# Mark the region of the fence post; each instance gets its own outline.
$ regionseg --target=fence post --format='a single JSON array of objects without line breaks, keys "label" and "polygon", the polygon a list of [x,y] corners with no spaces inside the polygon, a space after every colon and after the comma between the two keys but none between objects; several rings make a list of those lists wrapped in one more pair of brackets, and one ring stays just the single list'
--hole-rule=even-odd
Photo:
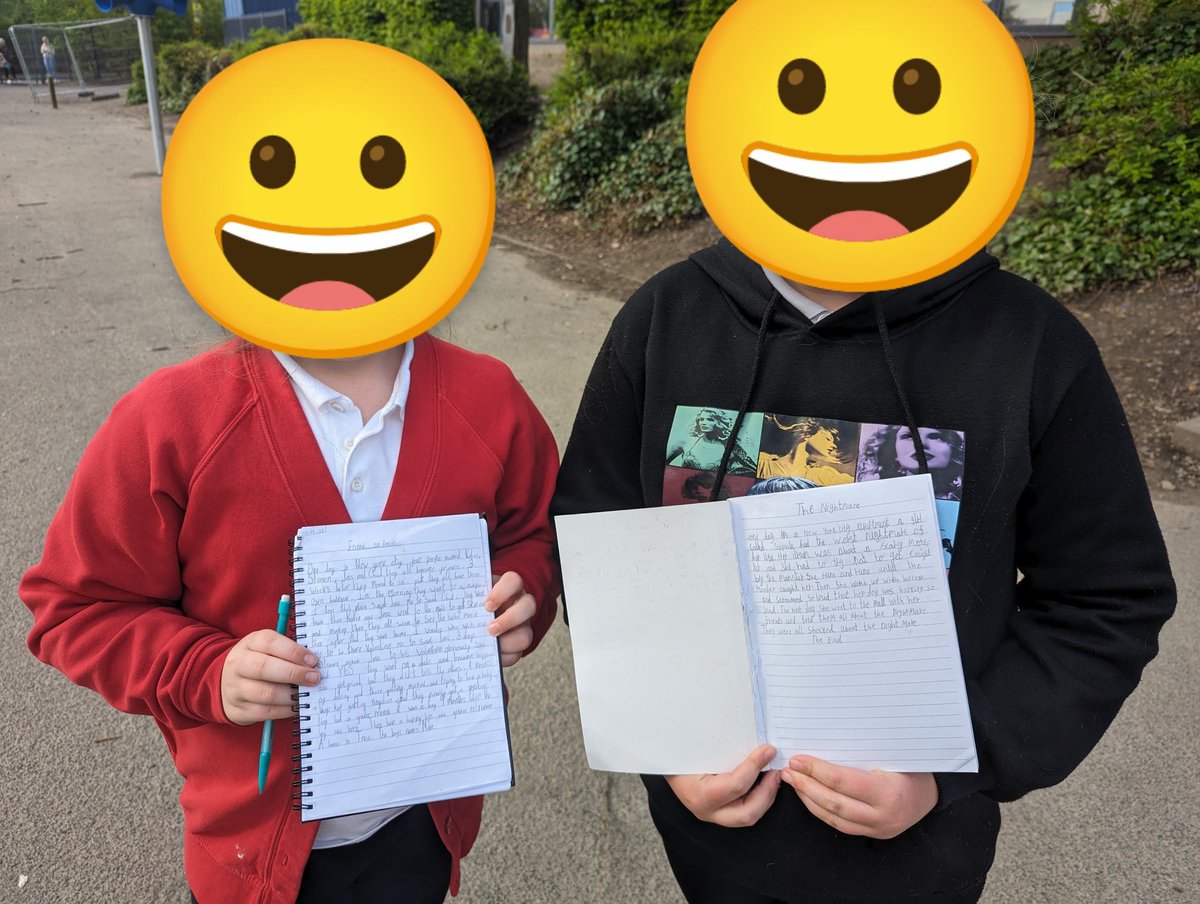
[{"label": "fence post", "polygon": [[157,173],[162,176],[165,155],[165,143],[163,134],[155,71],[155,64],[149,16],[143,15],[135,15],[138,30],[151,126],[155,149]]}]

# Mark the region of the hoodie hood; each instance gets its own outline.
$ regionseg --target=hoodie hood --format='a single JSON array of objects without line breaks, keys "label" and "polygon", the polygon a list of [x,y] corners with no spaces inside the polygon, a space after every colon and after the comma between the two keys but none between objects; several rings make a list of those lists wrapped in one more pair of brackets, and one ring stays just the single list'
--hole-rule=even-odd
[{"label": "hoodie hood", "polygon": [[[879,332],[873,305],[874,300],[879,300],[889,328],[897,331],[920,320],[928,313],[956,297],[963,289],[981,276],[999,267],[998,259],[981,250],[966,261],[937,277],[897,289],[867,293],[812,325],[788,304],[776,304],[770,323],[771,330],[803,329],[828,339],[856,336],[877,336]],[[725,237],[719,242],[690,256],[690,261],[700,268],[718,285],[737,316],[753,329],[757,329],[775,290],[764,274],[762,267],[739,250]]]}]

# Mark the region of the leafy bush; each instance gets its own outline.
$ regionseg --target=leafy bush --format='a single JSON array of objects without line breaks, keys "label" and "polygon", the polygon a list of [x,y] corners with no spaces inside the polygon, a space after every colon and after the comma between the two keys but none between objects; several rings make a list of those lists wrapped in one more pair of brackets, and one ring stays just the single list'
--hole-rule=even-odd
[{"label": "leafy bush", "polygon": [[735,0],[558,0],[555,7],[556,28],[569,45],[594,38],[613,28],[632,29],[668,26],[706,33]]},{"label": "leafy bush", "polygon": [[284,43],[300,40],[335,37],[336,33],[329,26],[317,23],[301,23],[285,34],[268,28],[260,28],[252,30],[248,40],[235,42],[228,49],[229,60],[217,67],[217,71],[235,61],[261,50]]},{"label": "leafy bush", "polygon": [[[228,48],[215,48],[201,41],[189,41],[160,47],[156,54],[156,70],[160,103],[165,112],[180,113],[203,86],[216,74],[236,60],[262,49],[289,41],[332,36],[331,30],[324,26],[303,23],[284,35],[267,28],[254,29],[249,40],[235,43]],[[147,103],[147,96],[143,69],[140,59],[132,64],[132,81],[126,95],[126,104]]]},{"label": "leafy bush", "polygon": [[502,187],[515,194],[534,198],[552,207],[573,207],[582,202],[592,185],[651,128],[678,111],[685,83],[662,77],[619,81],[599,88],[589,88],[564,105],[547,111],[529,144],[513,158],[502,176]]},{"label": "leafy bush", "polygon": [[229,48],[235,60],[243,58],[261,50],[284,43],[286,39],[283,34],[274,29],[263,27],[252,30],[246,40],[233,42]]},{"label": "leafy bush", "polygon": [[[197,39],[215,48],[221,47],[224,42],[223,26],[224,8],[222,3],[209,1],[199,5],[200,20],[198,24],[195,18],[196,6],[190,5],[185,15],[180,16],[162,8],[156,9],[151,19],[151,28],[154,45],[157,49],[170,44]],[[95,3],[88,3],[92,8],[84,18],[96,18]],[[122,15],[126,14],[126,8],[117,5],[115,12]]]},{"label": "leafy bush", "polygon": [[133,62],[131,66],[131,83],[126,93],[125,102],[128,105],[148,103],[144,75],[144,67],[140,59]]},{"label": "leafy bush", "polygon": [[501,175],[500,189],[508,195],[556,208],[578,207],[592,220],[640,232],[703,212],[690,177],[683,134],[683,113],[688,78],[707,31],[734,0],[558,0],[555,19],[568,44],[567,63],[549,93],[549,103],[528,146],[512,159]]},{"label": "leafy bush", "polygon": [[580,208],[581,212],[594,222],[614,226],[619,225],[633,232],[646,232],[668,223],[676,224],[704,212],[693,183],[687,160],[683,116],[678,114],[665,122],[651,128],[611,165],[589,190]]},{"label": "leafy bush", "polygon": [[393,36],[389,46],[413,57],[433,69],[454,88],[472,110],[489,142],[493,143],[515,129],[526,126],[532,118],[534,94],[526,69],[506,57],[494,37],[480,30],[465,32],[448,22],[414,28]]},{"label": "leafy bush", "polygon": [[412,29],[447,22],[464,31],[474,30],[474,0],[300,0],[298,7],[301,16],[307,22],[322,24],[347,37],[389,45],[400,39],[403,33]]},{"label": "leafy bush", "polygon": [[1078,103],[1078,128],[1054,141],[1055,169],[1067,171],[1072,177],[1061,190],[1031,192],[1026,209],[1010,221],[992,245],[1010,267],[1057,292],[1078,292],[1109,282],[1140,279],[1200,264],[1200,69],[1200,54],[1114,72],[1103,86],[1091,91]]},{"label": "leafy bush", "polygon": [[525,69],[506,58],[493,36],[474,29],[474,0],[300,0],[299,10],[307,22],[317,24],[343,36],[385,45],[414,57],[436,71],[462,96],[480,123],[490,143],[513,130],[527,125],[532,117],[534,94]]},{"label": "leafy bush", "polygon": [[1193,54],[1200,45],[1200,9],[1194,0],[1104,0],[1098,3],[1082,4],[1081,14],[1075,27],[1080,37],[1080,53],[1094,60],[1094,65],[1105,68],[1124,67],[1136,63],[1158,63]]},{"label": "leafy bush", "polygon": [[656,23],[663,25],[679,24],[686,0],[559,0],[555,8],[556,26],[559,33],[569,45],[581,40],[586,40],[609,26],[635,26]]},{"label": "leafy bush", "polygon": [[1139,65],[1164,62],[1195,53],[1200,44],[1200,5],[1194,0],[1102,0],[1098,3],[1081,4],[1080,13],[1071,28],[1079,40],[1076,46],[1055,45],[1031,56],[1027,61],[1038,109],[1039,124],[1046,133],[1069,134],[1079,130],[1088,94],[1106,81],[1113,72],[1122,72]]},{"label": "leafy bush", "polygon": [[331,29],[337,34],[343,37],[380,43],[383,39],[390,11],[398,5],[397,0],[298,0],[298,11],[305,22],[318,23]]},{"label": "leafy bush", "polygon": [[[526,70],[505,57],[494,37],[481,31],[464,32],[448,21],[436,24],[422,24],[397,32],[391,46],[423,62],[439,74],[462,96],[477,118],[489,142],[531,122],[534,96]],[[336,36],[333,27],[326,23],[303,23],[284,35],[267,28],[254,30],[248,40],[219,51],[195,41],[163,47],[157,55],[160,100],[166,112],[181,112],[205,83],[232,62],[269,47],[291,41]],[[140,63],[133,67],[134,80],[127,95],[127,103],[147,102]]]},{"label": "leafy bush", "polygon": [[565,65],[550,91],[551,104],[562,105],[588,88],[600,87],[617,81],[658,76],[678,78],[689,76],[704,36],[702,32],[653,22],[646,24],[618,23],[596,34],[581,39],[569,46]]},{"label": "leafy bush", "polygon": [[169,113],[180,113],[205,84],[211,75],[209,66],[214,54],[213,48],[199,40],[164,46],[159,52],[156,59],[157,82],[162,109]]},{"label": "leafy bush", "polygon": [[692,0],[687,5],[687,20],[689,28],[706,34],[716,22],[732,4],[734,0]]}]

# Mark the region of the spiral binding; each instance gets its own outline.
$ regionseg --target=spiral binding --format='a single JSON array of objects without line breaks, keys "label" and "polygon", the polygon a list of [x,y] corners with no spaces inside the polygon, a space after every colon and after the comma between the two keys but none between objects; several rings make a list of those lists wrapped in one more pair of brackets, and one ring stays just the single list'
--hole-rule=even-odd
[{"label": "spiral binding", "polygon": [[[303,702],[309,695],[308,690],[299,690],[292,695],[293,709],[297,714],[296,726],[293,730],[293,751],[298,751],[292,757],[295,778],[292,782],[291,802],[294,810],[311,810],[314,806],[303,801],[314,793],[303,788],[314,780],[303,775],[314,767],[303,762],[312,756],[304,750],[312,745],[312,740],[304,737],[311,733],[311,729],[301,724],[311,720],[311,716],[306,714],[309,704]],[[301,575],[303,568],[301,537],[297,536],[294,541],[289,541],[292,564],[293,600],[295,617],[296,641],[302,645],[306,640],[306,621],[302,621],[303,585],[305,581]]]}]

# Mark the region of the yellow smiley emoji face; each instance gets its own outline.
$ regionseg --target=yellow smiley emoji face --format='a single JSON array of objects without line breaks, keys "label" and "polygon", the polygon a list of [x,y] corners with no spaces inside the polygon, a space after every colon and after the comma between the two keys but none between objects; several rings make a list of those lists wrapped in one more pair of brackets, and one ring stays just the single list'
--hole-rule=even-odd
[{"label": "yellow smiley emoji face", "polygon": [[252,54],[217,75],[188,106],[172,137],[164,168],[162,206],[165,241],[183,284],[206,312],[225,327],[253,343],[292,354],[319,357],[352,356],[395,346],[435,325],[458,303],[479,271],[488,248],[494,217],[494,176],[488,147],[476,119],[458,95],[432,70],[399,52],[353,40],[300,40]]},{"label": "yellow smiley emoji face", "polygon": [[717,23],[699,53],[689,87],[686,112],[687,151],[696,189],[716,225],[743,252],[763,266],[800,282],[835,290],[872,291],[912,284],[947,271],[980,250],[999,229],[1018,201],[1033,153],[1034,117],[1031,88],[1021,53],[997,17],[980,0],[857,0],[853,3],[801,2],[797,0],[738,0]]}]

